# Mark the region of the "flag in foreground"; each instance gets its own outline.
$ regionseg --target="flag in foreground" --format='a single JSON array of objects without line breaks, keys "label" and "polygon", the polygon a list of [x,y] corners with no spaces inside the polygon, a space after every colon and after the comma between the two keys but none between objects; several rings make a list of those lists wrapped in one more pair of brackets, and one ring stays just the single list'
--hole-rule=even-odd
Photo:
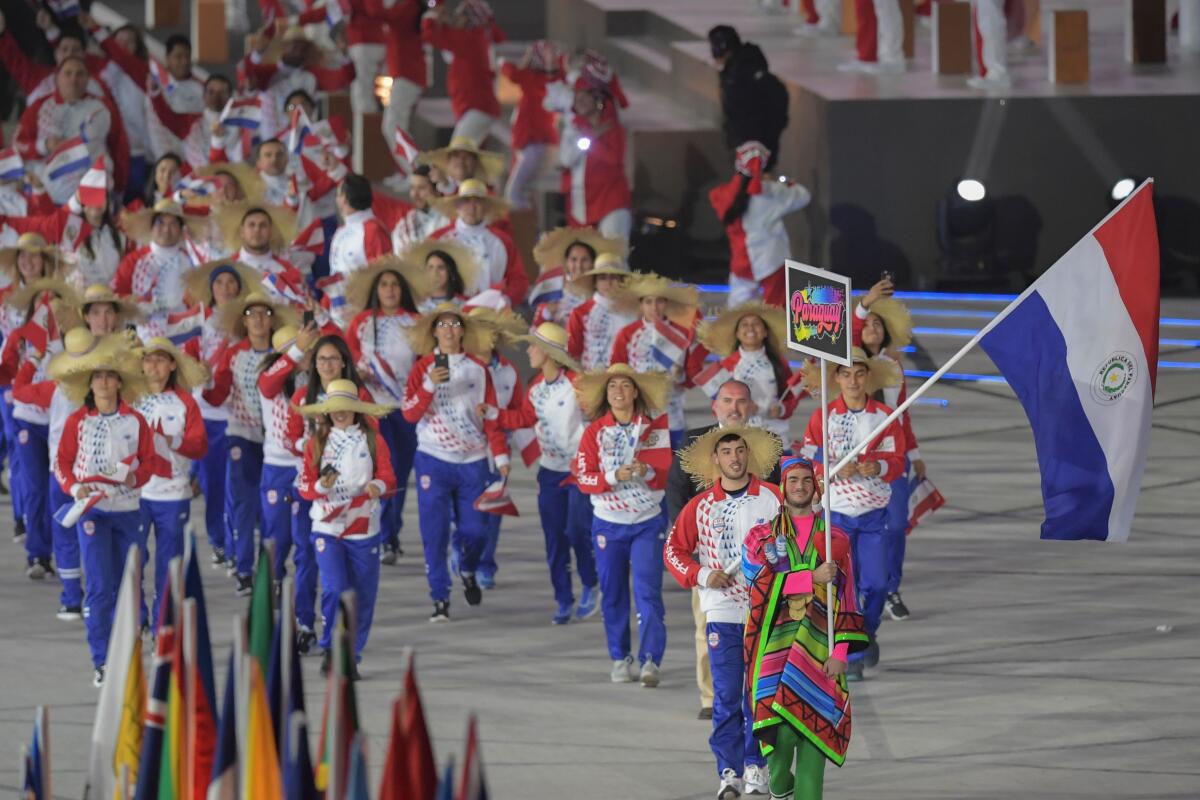
[{"label": "flag in foreground", "polygon": [[1043,539],[1124,541],[1128,537],[1146,461],[1157,367],[1159,316],[1159,253],[1150,182],[1146,182],[1037,280],[992,323],[980,342],[1022,402],[1034,433],[1046,516],[1040,533]]},{"label": "flag in foreground", "polygon": [[487,800],[488,796],[484,774],[481,754],[479,749],[476,718],[471,716],[469,722],[461,781],[458,791],[457,800]]},{"label": "flag in foreground", "polygon": [[22,765],[22,777],[21,784],[23,792],[20,796],[26,800],[50,800],[52,795],[47,707],[38,705],[35,714],[35,722],[31,742],[25,750]]}]

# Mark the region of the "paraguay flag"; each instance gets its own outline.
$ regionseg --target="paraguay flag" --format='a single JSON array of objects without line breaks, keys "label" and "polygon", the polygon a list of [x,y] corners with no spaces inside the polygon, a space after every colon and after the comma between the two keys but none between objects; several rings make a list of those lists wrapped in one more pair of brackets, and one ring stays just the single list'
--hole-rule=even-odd
[{"label": "paraguay flag", "polygon": [[521,454],[522,460],[526,467],[532,467],[540,458],[541,454],[540,445],[533,428],[522,428],[513,432],[512,441]]},{"label": "paraguay flag", "polygon": [[555,302],[562,298],[565,284],[565,273],[561,266],[545,272],[539,276],[530,293],[530,306],[535,308],[539,305],[546,303]]},{"label": "paraguay flag", "polygon": [[944,497],[932,482],[927,478],[915,479],[911,482],[908,506],[908,525],[906,533],[910,533],[923,519],[945,504]]},{"label": "paraguay flag", "polygon": [[81,134],[62,143],[50,154],[45,163],[43,183],[53,202],[57,205],[65,204],[74,193],[82,176],[93,162],[81,129]]},{"label": "paraguay flag", "polygon": [[200,336],[202,332],[204,317],[204,310],[202,305],[198,304],[192,308],[167,314],[165,329],[163,334],[176,346],[182,346],[187,342]]},{"label": "paraguay flag", "polygon": [[420,154],[420,149],[407,131],[397,125],[394,135],[394,148],[393,152],[397,162],[402,168],[405,173],[411,172]]},{"label": "paraguay flag", "polygon": [[235,97],[230,99],[221,113],[220,120],[222,124],[231,126],[256,133],[260,130],[262,122],[262,106],[258,96],[248,96],[239,98]]},{"label": "paraguay flag", "polygon": [[21,157],[15,148],[11,148],[0,149],[0,181],[4,182],[21,180],[25,175],[25,169],[23,161]]},{"label": "paraguay flag", "polygon": [[1152,198],[1152,184],[1148,180],[1036,281],[981,332],[983,346],[1021,401],[1034,432],[1046,517],[1040,532],[1043,539],[1091,539],[1119,541],[1127,540],[1145,466],[1156,377],[1159,319],[1159,252]]},{"label": "paraguay flag", "polygon": [[170,73],[165,66],[155,58],[151,57],[149,60],[149,67],[150,73],[155,81],[163,90],[168,96],[176,89],[176,83]]},{"label": "paraguay flag", "polygon": [[689,337],[686,332],[672,324],[669,320],[661,319],[655,321],[651,345],[651,356],[664,370],[669,372],[676,367],[682,367],[686,359],[686,355],[689,344]]},{"label": "paraguay flag", "polygon": [[701,389],[708,398],[715,398],[720,386],[733,378],[733,374],[724,365],[723,360],[716,360],[697,373],[693,379],[694,385]]},{"label": "paraguay flag", "polygon": [[288,145],[289,152],[298,155],[308,148],[320,147],[320,140],[314,133],[312,124],[303,108],[298,105],[292,111]]},{"label": "paraguay flag", "polygon": [[461,778],[456,800],[487,800],[488,796],[477,732],[477,724],[476,717],[472,715],[469,721]]},{"label": "paraguay flag", "polygon": [[323,304],[330,310],[340,309],[346,305],[347,300],[345,296],[345,274],[338,273],[316,281],[316,288],[323,293]]}]

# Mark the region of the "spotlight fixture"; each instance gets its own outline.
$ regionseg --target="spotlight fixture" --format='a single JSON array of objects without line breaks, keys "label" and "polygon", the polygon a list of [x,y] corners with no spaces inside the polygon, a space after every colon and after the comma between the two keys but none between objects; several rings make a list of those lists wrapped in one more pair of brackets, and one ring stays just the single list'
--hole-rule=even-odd
[{"label": "spotlight fixture", "polygon": [[964,200],[971,202],[978,202],[983,200],[986,196],[986,190],[984,184],[978,180],[972,179],[963,179],[958,182],[956,188],[957,194]]}]

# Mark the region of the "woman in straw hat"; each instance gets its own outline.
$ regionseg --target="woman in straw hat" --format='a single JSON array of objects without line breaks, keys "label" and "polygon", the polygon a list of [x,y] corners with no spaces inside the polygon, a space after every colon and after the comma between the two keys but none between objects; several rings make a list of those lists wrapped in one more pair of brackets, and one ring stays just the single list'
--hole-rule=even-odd
[{"label": "woman in straw hat", "polygon": [[186,214],[181,206],[173,200],[160,200],[151,208],[123,215],[122,224],[129,237],[142,245],[123,259],[110,285],[119,294],[146,299],[139,302],[148,321],[142,333],[144,338],[165,334],[168,314],[179,311],[183,305],[183,277],[200,259],[193,259],[184,239],[189,229],[194,237],[202,234],[199,219]]},{"label": "woman in straw hat", "polygon": [[637,307],[642,317],[619,330],[613,342],[611,358],[612,363],[628,363],[638,372],[663,372],[672,380],[667,410],[673,450],[682,443],[686,432],[683,399],[687,384],[702,362],[704,354],[700,348],[694,347],[694,327],[699,299],[698,291],[694,286],[674,284],[664,277],[650,273],[634,276],[619,290],[618,303]]},{"label": "woman in straw hat", "polygon": [[[0,249],[0,271],[6,278],[7,285],[0,290],[0,301],[4,302],[0,310],[0,331],[7,340],[13,331],[36,317],[47,316],[52,288],[59,285],[71,270],[59,249],[49,245],[41,233],[22,233],[15,245]],[[45,291],[28,290],[32,285],[44,279],[59,282],[45,285]]]},{"label": "woman in straw hat", "polygon": [[180,193],[183,201],[190,204],[219,206],[236,203],[258,205],[264,202],[265,188],[262,178],[254,168],[245,163],[220,161],[197,168],[193,173],[196,178],[212,178],[216,185],[216,193],[209,195],[197,195],[186,190]]},{"label": "woman in straw hat", "polygon": [[[355,662],[360,661],[372,624],[379,579],[379,504],[383,495],[397,488],[385,442],[375,426],[367,425],[367,418],[387,415],[392,408],[360,401],[358,387],[351,381],[338,379],[330,384],[324,401],[300,407],[299,413],[318,422],[305,448],[299,491],[311,504],[312,531],[322,587],[322,616],[332,624],[342,592],[354,589],[357,599]],[[331,624],[325,625],[320,644],[325,653],[321,672],[329,672]]]},{"label": "woman in straw hat", "polygon": [[534,310],[534,325],[550,321],[565,327],[571,312],[591,295],[594,279],[580,279],[592,270],[599,253],[611,253],[624,258],[627,254],[627,244],[622,240],[603,237],[593,228],[560,227],[543,234],[533,251],[534,258],[540,268],[540,274],[531,293],[531,303],[540,296],[555,298],[536,303]]},{"label": "woman in straw hat", "polygon": [[[901,380],[898,386],[883,387],[880,398],[885,405],[894,408],[905,401],[907,394],[907,380],[902,368],[901,351],[912,341],[912,321],[907,307],[892,296],[893,288],[890,280],[881,280],[856,305],[852,322],[853,342],[870,355],[893,361],[900,368]],[[920,453],[909,414],[906,410],[899,419],[906,443],[904,479],[892,482],[892,497],[888,507],[889,575],[884,613],[894,620],[908,619],[910,613],[900,594],[909,518],[908,503],[912,488],[908,478],[910,471],[918,481],[925,478],[927,468]]]},{"label": "woman in straw hat", "polygon": [[464,136],[452,136],[448,146],[421,155],[420,160],[442,173],[447,179],[446,190],[453,192],[464,182],[470,179],[478,179],[492,187],[498,187],[504,175],[504,156],[500,153],[483,150],[475,139]]},{"label": "woman in straw hat", "polygon": [[786,318],[783,309],[752,301],[723,312],[714,320],[699,325],[698,338],[703,347],[721,358],[720,367],[714,376],[705,381],[702,387],[713,398],[721,384],[731,377],[750,386],[752,400],[755,405],[763,427],[780,437],[783,442],[790,442],[789,422],[798,403],[806,394],[799,375],[794,375],[789,365],[786,344]]},{"label": "woman in straw hat", "polygon": [[[538,509],[545,541],[547,562],[557,608],[551,623],[558,625],[569,623],[572,616],[581,621],[597,613],[600,596],[595,561],[591,540],[592,510],[590,501],[569,478],[571,465],[584,430],[584,421],[573,389],[581,368],[566,352],[567,332],[555,323],[543,322],[532,333],[515,336],[513,341],[527,343],[530,366],[539,371],[512,409],[483,409],[485,417],[495,412],[501,428],[508,431],[534,430],[538,467]],[[571,554],[573,550],[582,588],[579,603],[576,607],[571,574]]]},{"label": "woman in straw hat", "polygon": [[[765,762],[753,738],[753,719],[745,688],[745,661],[742,650],[744,622],[749,611],[746,582],[742,575],[742,541],[753,526],[768,522],[776,516],[782,500],[778,489],[766,481],[780,458],[779,438],[758,427],[717,427],[698,438],[680,454],[681,466],[702,489],[677,515],[662,555],[667,568],[684,589],[697,588],[703,617],[714,692],[711,745],[717,763],[718,797],[736,796],[743,783],[746,794],[766,794]],[[726,794],[727,786],[736,789],[732,795]]]},{"label": "woman in straw hat", "polygon": [[470,297],[493,286],[501,288],[515,307],[523,302],[528,291],[529,283],[523,259],[510,234],[494,223],[507,213],[507,203],[489,193],[486,185],[478,179],[469,179],[461,184],[456,195],[435,200],[434,204],[452,223],[433,234],[432,239],[452,241],[464,246],[474,254],[481,268],[474,282],[466,285],[465,293]]},{"label": "woman in straw hat", "polygon": [[68,398],[82,406],[66,419],[54,464],[55,474],[64,492],[76,500],[96,500],[77,522],[82,565],[87,577],[84,594],[84,618],[94,670],[93,686],[102,684],[118,588],[129,546],[140,544],[140,490],[159,466],[152,432],[144,419],[131,407],[144,390],[144,381],[136,359],[125,349],[98,347],[70,361],[57,377]]},{"label": "woman in straw hat", "polygon": [[[298,376],[288,409],[287,424],[287,440],[303,455],[306,439],[312,434],[314,423],[310,420],[307,424],[298,409],[304,406],[323,402],[335,381],[347,380],[357,386],[359,400],[370,404],[373,399],[354,365],[354,357],[342,335],[334,333],[321,336],[311,349],[306,374]],[[301,496],[292,529],[293,538],[296,549],[294,560],[296,571],[296,612],[298,627],[298,646],[302,653],[309,653],[317,639],[315,632],[316,557],[311,534],[309,511],[312,504]],[[378,421],[372,418],[367,424],[378,427]],[[381,562],[386,561],[382,550],[379,555]]]},{"label": "woman in straw hat", "polygon": [[[875,640],[885,600],[888,576],[887,540],[887,510],[894,481],[903,479],[905,445],[903,431],[898,421],[893,421],[855,460],[829,479],[828,499],[832,523],[849,535],[853,548],[857,586],[871,647],[866,657],[872,666],[878,661],[879,648]],[[891,408],[875,400],[873,394],[883,388],[900,384],[899,370],[894,362],[877,357],[871,358],[860,347],[851,349],[851,366],[841,366],[829,362],[828,371],[841,392],[828,406],[828,441],[823,441],[821,412],[818,408],[810,419],[805,432],[802,456],[820,462],[825,469],[836,463],[891,413]],[[852,658],[847,673],[850,680],[861,680],[865,661],[861,654]]]},{"label": "woman in straw hat", "polygon": [[[257,273],[245,265],[235,262],[220,260],[205,263],[189,271],[185,277],[185,296],[200,309],[196,315],[197,329],[183,344],[185,354],[205,364],[216,365],[232,342],[216,325],[222,309],[242,295],[257,291],[263,292]],[[229,413],[225,406],[211,404],[204,398],[203,387],[197,386],[194,393],[204,424],[208,446],[206,454],[193,465],[205,501],[205,525],[214,565],[219,567],[225,563],[228,534],[224,514],[224,492],[228,455],[226,440],[226,429]]]},{"label": "woman in straw hat", "polygon": [[[147,556],[150,531],[154,531],[155,549],[155,599],[152,608],[158,609],[171,558],[183,555],[185,531],[188,524],[192,497],[191,468],[194,461],[204,456],[207,446],[204,422],[191,391],[206,384],[209,376],[206,366],[185,354],[168,339],[155,337],[138,350],[147,391],[132,405],[154,433],[154,445],[161,467],[142,488],[140,508],[142,519],[142,553]],[[157,626],[157,613],[149,616],[155,631]]]},{"label": "woman in straw hat", "polygon": [[228,455],[225,488],[225,515],[229,531],[225,552],[234,565],[238,595],[248,595],[251,590],[254,561],[254,529],[260,523],[261,511],[259,492],[262,468],[262,444],[264,436],[261,399],[257,384],[262,361],[272,350],[272,333],[286,325],[298,326],[298,316],[290,307],[273,302],[265,294],[253,293],[229,301],[218,316],[217,329],[232,339],[213,369],[212,387],[203,392],[204,399],[212,406],[226,405],[228,413],[226,436]]},{"label": "woman in straw hat", "polygon": [[507,478],[509,467],[509,452],[506,438],[495,421],[483,418],[478,412],[479,405],[497,406],[496,395],[490,374],[479,356],[492,348],[494,332],[452,305],[444,305],[422,316],[410,331],[410,341],[418,357],[408,378],[403,415],[417,429],[417,446],[413,464],[417,473],[419,521],[431,598],[435,604],[431,622],[449,621],[450,579],[446,564],[452,518],[456,523],[461,546],[460,571],[466,602],[477,606],[483,598],[475,573],[487,540],[487,516],[473,504],[490,483],[489,461],[495,462],[498,473]]},{"label": "woman in straw hat", "polygon": [[[615,364],[606,370],[587,373],[576,380],[576,392],[584,414],[592,421],[583,433],[571,471],[581,490],[591,497],[594,515],[592,529],[602,597],[602,609],[613,682],[629,682],[640,679],[643,686],[656,687],[667,640],[661,591],[662,579],[661,544],[667,525],[663,508],[664,490],[672,457],[665,409],[669,388],[668,378],[660,374],[637,372],[627,364]],[[637,674],[630,646],[630,574],[633,580],[633,597],[638,613],[638,661],[642,668]]]},{"label": "woman in straw hat", "polygon": [[405,249],[400,255],[401,260],[422,267],[425,296],[417,302],[417,310],[421,313],[426,313],[445,303],[460,305],[466,301],[468,288],[476,283],[480,268],[474,253],[466,247],[453,241],[430,239]]},{"label": "woman in straw hat", "polygon": [[602,252],[596,257],[593,268],[583,273],[569,285],[573,291],[590,293],[590,297],[571,312],[566,323],[568,334],[568,352],[587,370],[604,369],[610,362],[612,346],[618,331],[637,320],[636,312],[617,303],[619,287],[632,276],[622,257],[614,253]]}]

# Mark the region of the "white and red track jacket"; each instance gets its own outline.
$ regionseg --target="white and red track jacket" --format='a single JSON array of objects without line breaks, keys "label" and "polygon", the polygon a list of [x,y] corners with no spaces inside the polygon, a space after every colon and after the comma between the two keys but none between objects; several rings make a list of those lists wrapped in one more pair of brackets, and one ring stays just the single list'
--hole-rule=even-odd
[{"label": "white and red track jacket", "polygon": [[566,289],[559,300],[548,303],[539,303],[534,310],[534,315],[531,327],[535,328],[543,322],[553,322],[566,329],[568,325],[571,313],[577,308],[588,301],[589,297],[580,295]]},{"label": "white and red track jacket", "polygon": [[[562,190],[567,199],[568,222],[575,227],[596,226],[609,214],[620,209],[630,209],[632,205],[631,192],[625,168],[626,134],[613,108],[598,129],[593,129],[591,123],[575,114],[563,131],[559,151],[559,158],[562,168]],[[579,145],[586,140],[586,150]]]},{"label": "white and red track jacket", "polygon": [[501,289],[516,307],[524,301],[529,289],[529,280],[522,257],[511,236],[496,224],[468,225],[459,218],[454,223],[434,232],[431,238],[457,242],[471,251],[475,256],[481,268],[473,285],[465,287],[466,296],[471,297],[493,286]]},{"label": "white and red track jacket", "polygon": [[257,384],[259,393],[264,433],[263,444],[263,462],[274,466],[299,468],[301,455],[300,442],[289,435],[288,428],[291,398],[286,390],[288,377],[294,373],[299,377],[305,373],[298,372],[297,368],[304,356],[304,352],[295,343],[270,366],[259,374]]},{"label": "white and red track jacket", "polygon": [[183,275],[195,265],[185,246],[165,247],[152,243],[127,254],[119,265],[110,285],[114,292],[120,295],[133,295],[147,318],[139,333],[144,340],[166,334],[166,316],[183,308]]},{"label": "white and red track jacket", "polygon": [[387,35],[384,74],[396,78],[401,78],[423,88],[427,85],[427,70],[421,34],[421,17],[426,9],[426,5],[418,0],[399,0],[391,4],[386,0],[366,0],[366,5],[373,17],[386,19],[387,25]]},{"label": "white and red track jacket", "polygon": [[502,76],[521,88],[521,96],[512,120],[511,150],[515,153],[529,145],[550,145],[558,143],[558,134],[555,123],[555,114],[545,109],[543,105],[549,83],[562,80],[562,74],[552,74],[530,68],[522,68],[510,62],[506,62],[501,65]]},{"label": "white and red track jacket", "polygon": [[[43,351],[45,356],[34,363],[34,373],[28,377],[31,383],[46,380],[50,357],[62,351],[62,344],[50,305],[50,293],[44,293],[36,300],[28,322],[13,329],[6,338],[0,357],[0,383],[15,383],[16,377],[32,353]],[[37,403],[25,403],[14,394],[12,415],[14,419],[36,425],[49,425],[48,407]],[[7,310],[12,307],[5,304]]]},{"label": "white and red track jacket", "polygon": [[533,378],[527,390],[514,406],[499,411],[498,422],[504,430],[511,431],[532,427],[540,447],[540,463],[543,468],[557,472],[569,472],[585,428],[583,417],[574,390],[576,374],[568,370],[562,370],[553,382],[547,382],[541,372]]},{"label": "white and red track jacket", "polygon": [[609,366],[613,343],[619,331],[637,320],[636,316],[619,311],[610,299],[597,293],[571,311],[567,322],[568,342],[568,353],[581,364],[584,370],[604,369]]},{"label": "white and red track jacket", "polygon": [[[784,217],[807,206],[812,198],[805,186],[764,179],[761,183],[761,192],[749,195],[747,207],[743,215],[725,227],[731,250],[730,269],[732,274],[745,280],[761,281],[783,267],[791,252],[789,239],[783,222]],[[735,200],[743,176],[736,174],[731,181],[710,191],[709,200],[721,221]]]},{"label": "white and red track jacket", "polygon": [[423,242],[430,237],[437,231],[450,225],[450,220],[431,206],[427,209],[411,208],[398,217],[392,229],[391,237],[393,248],[396,253],[401,253],[407,248]]},{"label": "white and red track jacket", "polygon": [[433,13],[427,13],[422,20],[421,27],[423,40],[437,49],[450,54],[451,58],[447,75],[447,88],[455,120],[459,119],[469,110],[475,110],[497,118],[502,110],[494,92],[495,78],[492,62],[492,44],[505,42],[505,35],[496,24],[472,28],[459,28],[443,24]]},{"label": "white and red track jacket", "polygon": [[[661,414],[651,419],[639,415],[626,424],[619,424],[609,411],[591,424],[584,431],[572,467],[572,473],[581,491],[591,496],[595,517],[618,524],[634,524],[650,520],[662,513],[662,504],[672,456],[666,414]],[[636,459],[650,467],[645,476],[619,483],[615,473],[622,467],[632,464]]]},{"label": "white and red track jacket", "polygon": [[226,347],[221,359],[213,370],[212,388],[203,391],[203,398],[210,404],[216,406],[225,405],[228,411],[226,436],[243,438],[251,442],[262,443],[264,436],[262,417],[261,397],[257,384],[262,361],[271,349],[259,351],[253,349],[248,338]]},{"label": "white and red track jacket", "polygon": [[60,250],[71,255],[75,262],[75,268],[67,279],[70,284],[81,290],[98,283],[109,285],[120,262],[125,255],[126,241],[110,228],[94,229],[82,215],[72,210],[72,204],[56,206],[43,191],[31,198],[26,212],[28,216],[0,216],[0,231],[7,225],[17,233],[35,232],[40,234],[49,242],[56,243]]},{"label": "white and red track jacket", "polygon": [[683,402],[685,390],[691,376],[689,355],[694,351],[694,333],[669,320],[662,321],[688,345],[679,352],[677,361],[668,369],[657,359],[653,351],[658,337],[654,324],[643,319],[636,320],[619,330],[614,340],[609,363],[626,363],[638,372],[652,372],[668,374],[672,381],[671,391],[668,400],[668,425],[671,431],[681,431],[686,428]]},{"label": "white and red track jacket", "polygon": [[238,65],[238,73],[244,76],[250,88],[269,93],[273,106],[271,110],[276,114],[282,114],[284,101],[288,95],[297,90],[304,90],[310,97],[317,98],[323,93],[339,91],[349,86],[355,78],[355,69],[353,63],[347,59],[337,66],[312,65],[301,67],[292,67],[281,62],[263,63],[261,54],[252,50]]},{"label": "white and red track jacket", "polygon": [[[757,407],[762,427],[780,437],[781,441],[789,442],[789,422],[800,400],[808,394],[804,390],[790,391],[782,399],[783,417],[778,419],[767,416],[770,406],[780,400],[788,385],[780,386],[765,347],[756,351],[746,351],[739,346],[735,351],[721,361],[722,365],[733,377],[749,386],[752,400]],[[784,360],[783,369],[789,380],[793,374],[789,365]]]},{"label": "white and red track jacket", "polygon": [[250,160],[253,154],[255,134],[251,130],[232,126],[222,126],[220,134],[214,135],[212,131],[214,124],[219,122],[222,110],[204,108],[194,113],[179,113],[169,104],[166,95],[160,91],[148,96],[149,115],[148,132],[151,152],[160,157],[165,152],[179,153],[192,168],[199,168],[215,162],[226,161],[232,163]]},{"label": "white and red track jacket", "polygon": [[242,247],[234,258],[256,269],[264,276],[263,285],[269,296],[282,303],[301,309],[305,306],[304,300],[309,296],[304,276],[296,266],[276,253],[254,254]]},{"label": "white and red track jacket", "polygon": [[[55,476],[64,492],[73,498],[76,485],[81,484],[105,491],[106,497],[95,506],[98,511],[117,512],[138,511],[140,490],[154,474],[158,461],[152,432],[143,417],[122,401],[115,413],[108,415],[101,414],[93,408],[81,407],[69,416],[65,422],[54,466]],[[124,484],[130,473],[134,476],[133,488]]]},{"label": "white and red track jacket", "polygon": [[[391,238],[387,230],[369,208],[349,214],[335,232],[330,245],[329,258],[331,276],[347,275],[366,266],[370,260],[392,252]],[[350,321],[348,310],[340,310],[338,323],[344,325]]]},{"label": "white and red track jacket", "polygon": [[[224,334],[217,330],[214,324],[214,309],[210,306],[204,306],[204,319],[199,336],[188,340],[182,347],[186,354],[213,368],[223,359],[224,351],[233,343]],[[228,409],[223,405],[213,405],[204,398],[205,387],[196,387],[194,394],[203,419],[213,421],[228,421]],[[213,380],[210,376],[210,387]]]},{"label": "white and red track jacket", "polygon": [[[304,385],[295,389],[288,407],[288,413],[286,427],[287,437],[297,451],[304,454],[309,432],[304,417],[295,410],[307,404],[307,379]],[[359,387],[359,399],[367,404],[375,402],[371,392],[364,386]],[[318,390],[315,402],[324,402],[326,395],[323,388]],[[377,428],[379,423],[371,416],[367,421],[368,427]]]},{"label": "white and red track jacket", "polygon": [[347,329],[347,341],[355,360],[355,366],[374,396],[382,403],[398,405],[403,404],[405,387],[416,357],[410,346],[408,333],[417,318],[405,310],[391,316],[376,310],[367,309],[354,316]]},{"label": "white and red track jacket", "polygon": [[[783,501],[778,489],[752,475],[749,485],[735,496],[728,495],[719,482],[690,500],[677,517],[664,547],[664,562],[679,584],[685,588],[699,587],[701,608],[708,622],[743,624],[749,611],[749,591],[742,571],[742,546],[745,536],[754,526],[767,523],[775,517]],[[732,586],[712,589],[706,584],[710,575],[721,570],[735,580]]]},{"label": "white and red track jacket", "polygon": [[[902,365],[899,361],[882,352],[880,356],[893,361],[900,367],[901,381],[900,386],[890,387],[884,387],[882,391],[884,403],[894,409],[907,399],[907,377],[903,372]],[[921,458],[918,442],[912,429],[910,413],[906,410],[900,417],[900,423],[905,439],[906,455],[909,460],[916,460]],[[862,333],[870,311],[860,304],[855,307],[855,313],[852,319],[852,342],[855,347],[862,347]]]},{"label": "white and red track jacket", "polygon": [[[831,477],[829,494],[831,511],[856,517],[872,510],[887,508],[891,495],[890,482],[903,477],[905,444],[902,430],[898,422],[894,421],[857,458],[858,462],[876,461],[880,463],[880,475],[867,477],[856,475],[849,478]],[[822,441],[822,425],[820,408],[815,411],[807,425],[801,454],[824,467],[834,465],[892,412],[891,408],[869,397],[863,410],[851,411],[840,396],[828,405],[829,446]]]},{"label": "white and red track jacket", "polygon": [[418,450],[448,463],[471,463],[491,455],[497,467],[507,465],[510,459],[506,437],[496,421],[480,418],[477,407],[481,404],[495,407],[497,403],[495,388],[486,365],[476,357],[462,353],[449,355],[450,380],[436,385],[427,374],[434,367],[435,354],[426,355],[416,361],[409,376],[402,412],[406,420],[417,426]]},{"label": "white and red track jacket", "polygon": [[30,358],[22,363],[12,384],[12,396],[15,404],[42,409],[47,419],[48,452],[52,460],[55,459],[66,419],[81,406],[69,400],[56,381],[36,379],[40,365]]},{"label": "white and red track jacket", "polygon": [[87,95],[78,101],[66,102],[56,90],[51,94],[44,97],[28,106],[21,116],[14,143],[26,163],[43,161],[51,152],[47,142],[52,139],[68,140],[85,132],[89,155],[93,160],[105,153],[111,159],[114,188],[119,192],[124,190],[128,176],[129,164],[129,144],[118,111],[111,101]]},{"label": "white and red track jacket", "polygon": [[[55,78],[57,68],[32,59],[23,51],[17,42],[15,35],[6,30],[0,37],[0,64],[12,77],[26,99],[27,105],[31,105],[40,99],[53,93],[56,87]],[[108,89],[97,77],[103,74],[108,63],[108,58],[92,53],[85,53],[84,58],[89,75],[87,94],[97,97],[110,97]]]},{"label": "white and red track jacket", "polygon": [[[355,424],[345,429],[331,428],[318,464],[310,452],[306,452],[302,474],[298,486],[302,498],[312,501],[311,516],[313,533],[353,540],[367,539],[376,535],[379,527],[378,501],[371,499],[366,490],[373,483],[381,493],[395,491],[396,482],[387,445],[382,436],[376,430]],[[330,465],[339,472],[334,486],[328,489],[320,484],[321,470]],[[368,437],[374,437],[374,458],[369,445]]]},{"label": "white and red track jacket", "polygon": [[155,473],[142,488],[141,499],[160,501],[190,500],[192,496],[190,468],[193,461],[202,458],[207,451],[207,436],[198,405],[191,395],[178,389],[170,389],[160,394],[144,394],[133,407],[142,415],[152,432],[158,463]]}]

